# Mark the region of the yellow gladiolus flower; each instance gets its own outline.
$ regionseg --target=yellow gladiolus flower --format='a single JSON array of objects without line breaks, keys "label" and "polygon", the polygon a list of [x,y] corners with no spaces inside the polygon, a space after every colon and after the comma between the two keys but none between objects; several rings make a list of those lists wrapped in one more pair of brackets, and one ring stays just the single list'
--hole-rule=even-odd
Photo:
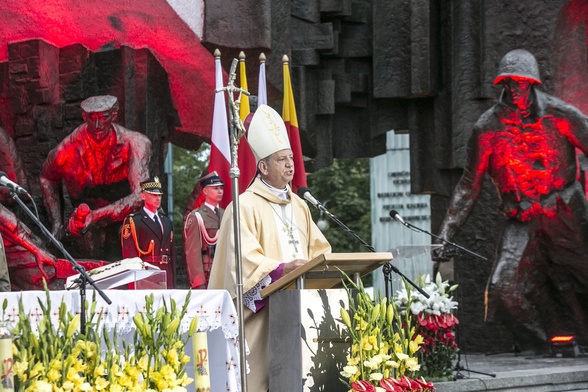
[{"label": "yellow gladiolus flower", "polygon": [[109,381],[102,377],[97,377],[95,380],[95,389],[98,391],[106,390],[106,389],[109,385]]},{"label": "yellow gladiolus flower", "polygon": [[349,357],[348,355],[347,360],[348,365],[353,366],[357,365],[359,361],[359,358],[355,357]]},{"label": "yellow gladiolus flower", "polygon": [[183,348],[184,344],[182,341],[177,341],[172,345],[172,349],[173,348],[177,350],[179,350]]},{"label": "yellow gladiolus flower", "polygon": [[387,321],[389,325],[392,325],[393,320],[394,316],[394,306],[389,306],[387,309]]},{"label": "yellow gladiolus flower", "polygon": [[97,378],[103,376],[106,372],[105,364],[103,363],[102,363],[94,369],[94,377]]},{"label": "yellow gladiolus flower", "polygon": [[34,366],[29,375],[31,379],[32,378],[35,377],[40,374],[44,371],[44,366],[42,362],[37,362]]},{"label": "yellow gladiolus flower", "polygon": [[62,379],[61,378],[61,372],[59,369],[51,368],[47,373],[47,378],[49,382],[54,383],[58,380]]},{"label": "yellow gladiolus flower", "polygon": [[145,370],[148,368],[149,362],[149,358],[146,356],[144,356],[139,360],[138,365],[140,369]]},{"label": "yellow gladiolus flower", "polygon": [[74,316],[69,325],[66,334],[66,338],[71,338],[78,331],[80,324],[80,316],[79,314],[75,316]]},{"label": "yellow gladiolus flower", "polygon": [[360,321],[356,329],[362,331],[366,331],[368,325],[366,321],[362,319],[358,320]]},{"label": "yellow gladiolus flower", "polygon": [[179,364],[178,354],[176,350],[174,349],[171,350],[167,352],[167,355],[164,355],[164,356],[169,364],[170,364],[174,367],[177,367]]},{"label": "yellow gladiolus flower", "polygon": [[410,353],[411,355],[417,352],[422,344],[423,343],[423,339],[422,336],[418,335],[417,336],[417,337],[409,343],[409,347]]},{"label": "yellow gladiolus flower", "polygon": [[379,303],[375,305],[372,311],[371,318],[370,317],[370,322],[372,323],[376,320],[377,320],[379,315],[380,309],[380,305]]},{"label": "yellow gladiolus flower", "polygon": [[[81,382],[81,377],[78,371],[76,371],[76,369],[72,367],[70,367],[67,372],[66,380],[73,383],[78,384]],[[65,384],[64,387],[65,389]]]},{"label": "yellow gladiolus flower", "polygon": [[132,366],[128,363],[125,366],[125,371],[127,375],[133,379],[138,379],[141,373],[138,367]]},{"label": "yellow gladiolus flower", "polygon": [[184,373],[184,374],[180,381],[181,381],[180,385],[182,386],[186,386],[191,384],[191,383],[195,380],[189,377]]},{"label": "yellow gladiolus flower", "polygon": [[361,343],[361,349],[365,351],[370,351],[374,348],[373,347],[369,341],[369,338],[367,337],[363,337]]},{"label": "yellow gladiolus flower", "polygon": [[181,362],[181,366],[183,366],[190,362],[191,359],[190,356],[186,355],[183,355]]},{"label": "yellow gladiolus flower", "polygon": [[22,377],[24,374],[28,369],[29,364],[27,361],[23,362],[16,361],[13,366],[13,370],[15,374],[16,375]]},{"label": "yellow gladiolus flower", "polygon": [[351,323],[350,317],[346,309],[344,308],[340,308],[340,315],[342,320],[347,327],[351,329],[352,328]]}]

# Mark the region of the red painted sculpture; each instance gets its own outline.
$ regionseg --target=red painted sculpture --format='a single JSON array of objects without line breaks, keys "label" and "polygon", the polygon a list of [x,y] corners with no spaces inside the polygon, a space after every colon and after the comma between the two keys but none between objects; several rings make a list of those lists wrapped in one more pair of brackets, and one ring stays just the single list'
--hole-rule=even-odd
[{"label": "red painted sculpture", "polygon": [[[38,288],[42,286],[41,279],[43,277],[48,280],[55,276],[56,258],[43,248],[40,239],[36,237],[26,225],[20,221],[12,211],[5,207],[15,204],[8,190],[0,188],[0,233],[4,241],[8,266],[11,271],[18,271],[21,276],[11,276],[12,284],[18,288],[23,288],[22,281],[26,283],[37,284]],[[28,188],[26,176],[14,142],[11,137],[4,129],[0,128],[0,167],[6,174],[8,178],[24,187]]]},{"label": "red painted sculpture", "polygon": [[[500,242],[493,270],[487,285],[487,320],[500,320],[510,328],[520,349],[537,351],[546,347],[546,341],[554,334],[572,334],[588,345],[588,205],[578,178],[575,147],[588,154],[588,118],[574,107],[537,89],[541,83],[537,63],[533,55],[523,50],[514,50],[505,55],[499,66],[499,74],[495,81],[503,90],[497,103],[480,117],[475,125],[468,147],[467,160],[463,175],[456,188],[439,235],[449,240],[468,217],[480,195],[485,176],[489,176],[499,192],[508,221]],[[437,258],[442,261],[447,259],[449,249],[443,248]]]},{"label": "red painted sculpture", "polygon": [[[119,104],[114,96],[92,96],[81,103],[85,123],[77,128],[56,147],[50,152],[43,166],[40,180],[45,206],[48,211],[53,233],[59,239],[66,233],[77,238],[79,247],[83,250],[83,257],[113,261],[120,258],[120,244],[118,234],[119,225],[127,215],[141,208],[140,183],[149,177],[149,163],[151,155],[151,143],[145,135],[127,129],[115,123]],[[75,210],[68,218],[63,216],[64,209],[60,198],[59,188],[62,180]]]}]

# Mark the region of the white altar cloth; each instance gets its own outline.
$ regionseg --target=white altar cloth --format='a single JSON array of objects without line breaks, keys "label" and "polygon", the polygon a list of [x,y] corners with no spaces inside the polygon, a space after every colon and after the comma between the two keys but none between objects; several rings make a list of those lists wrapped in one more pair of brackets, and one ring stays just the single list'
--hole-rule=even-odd
[{"label": "white altar cloth", "polygon": [[[240,376],[237,314],[232,300],[226,290],[193,290],[187,312],[182,323],[182,332],[186,333],[194,316],[198,316],[198,331],[207,331],[212,391],[240,392]],[[113,302],[109,305],[96,293],[96,314],[102,313],[101,324],[105,325],[111,332],[115,325],[121,337],[130,344],[134,330],[133,316],[137,313],[145,311],[145,297],[153,292],[155,298],[154,309],[163,306],[163,300],[170,306],[170,299],[173,298],[178,306],[182,306],[189,291],[185,290],[104,290],[105,295]],[[38,301],[46,302],[46,293],[42,291],[25,291],[21,292],[0,293],[0,306],[6,298],[8,302],[5,317],[15,324],[18,320],[18,299],[22,298],[25,312],[29,314],[34,328],[42,316]],[[71,313],[76,314],[80,312],[80,291],[50,291],[52,322],[57,325],[59,307],[63,301]],[[193,360],[187,370],[190,377],[194,378]],[[94,291],[87,290],[87,302],[92,302]],[[192,346],[190,342],[186,347],[186,354],[193,358],[191,350]],[[188,387],[188,391],[195,391],[194,382]]]}]

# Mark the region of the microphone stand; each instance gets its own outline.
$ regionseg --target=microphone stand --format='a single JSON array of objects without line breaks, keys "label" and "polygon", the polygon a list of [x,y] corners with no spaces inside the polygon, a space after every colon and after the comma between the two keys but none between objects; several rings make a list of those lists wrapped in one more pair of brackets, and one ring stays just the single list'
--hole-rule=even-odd
[{"label": "microphone stand", "polygon": [[[103,298],[106,303],[110,305],[112,302],[99,287],[97,287],[94,281],[87,273],[84,267],[78,264],[75,260],[65,249],[62,243],[56,239],[46,227],[41,223],[39,219],[24,203],[18,196],[14,189],[11,189],[10,195],[21,207],[26,213],[36,224],[47,238],[59,249],[72,266],[72,268],[80,274],[79,278],[75,282],[79,284],[80,292],[80,298],[81,302],[80,307],[80,331],[84,336],[86,332],[86,315],[85,311],[86,289],[86,284],[90,284],[99,294]],[[29,194],[30,199],[34,203],[32,199]]]},{"label": "microphone stand", "polygon": [[[229,174],[231,178],[232,188],[233,212],[233,218],[235,254],[236,294],[240,343],[239,351],[240,362],[242,367],[240,372],[241,378],[241,392],[247,392],[246,358],[244,322],[243,307],[243,284],[240,223],[240,216],[238,179],[240,176],[240,171],[238,165],[238,147],[239,139],[245,134],[245,130],[239,115],[240,94],[250,95],[250,93],[234,85],[236,78],[236,68],[239,60],[234,59],[230,68],[229,79],[226,87],[220,89],[216,89],[215,93],[226,91],[228,96],[230,125],[231,163]],[[239,99],[235,100],[233,94],[239,92]]]},{"label": "microphone stand", "polygon": [[[462,363],[462,351],[464,351],[466,366],[468,365],[467,360],[467,353],[465,348],[462,348],[462,338],[460,326],[462,324],[456,324],[456,333],[458,349],[457,352],[457,358],[454,369],[455,373],[452,381],[456,381],[459,379],[464,379],[469,378],[469,375],[465,375],[461,373],[462,370],[468,373],[473,373],[487,376],[495,378],[497,374],[473,370],[463,366]],[[458,302],[462,303],[462,288],[460,287],[457,292],[458,296],[459,294]],[[457,281],[461,281],[460,276],[457,276]],[[455,272],[458,274],[460,272]]]},{"label": "microphone stand", "polygon": [[401,223],[410,229],[430,235],[430,236],[439,240],[444,244],[447,244],[464,251],[474,256],[486,261],[489,259],[457,244],[447,240],[442,237],[433,234],[427,231],[417,227],[406,221],[402,221]]},{"label": "microphone stand", "polygon": [[[487,258],[465,248],[457,244],[447,240],[442,237],[433,234],[410,223],[393,216],[393,218],[397,220],[402,224],[410,229],[414,231],[421,232],[430,235],[430,236],[439,240],[444,244],[447,244],[464,251],[483,260],[487,261]],[[458,349],[457,354],[457,359],[455,367],[455,371],[454,380],[466,378],[460,371],[463,370],[472,373],[474,373],[491,377],[496,377],[496,374],[483,372],[479,371],[475,371],[464,367],[461,363],[461,350]],[[460,337],[459,330],[458,332],[458,338]]]},{"label": "microphone stand", "polygon": [[[376,252],[374,248],[369,244],[357,235],[354,231],[349,228],[342,222],[333,214],[328,211],[321,203],[317,203],[316,207],[342,228],[349,234],[353,237],[358,240],[366,247],[372,252]],[[430,295],[427,293],[420,287],[407,277],[399,270],[389,262],[383,266],[383,271],[385,275],[390,273],[391,270],[400,276],[424,296],[429,299]],[[390,295],[388,285],[387,283],[385,289],[387,299]]]}]

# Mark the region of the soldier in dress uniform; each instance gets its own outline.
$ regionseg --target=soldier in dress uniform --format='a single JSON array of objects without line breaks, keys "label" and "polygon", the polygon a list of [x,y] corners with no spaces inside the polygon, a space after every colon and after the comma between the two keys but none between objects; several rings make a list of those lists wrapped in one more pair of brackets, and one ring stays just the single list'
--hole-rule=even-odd
[{"label": "soldier in dress uniform", "polygon": [[173,224],[170,218],[163,214],[160,208],[162,196],[162,185],[156,176],[141,183],[141,191],[140,196],[144,203],[143,209],[128,216],[124,220],[121,233],[122,253],[123,258],[139,257],[144,261],[159,267],[167,272],[167,289],[174,289],[176,280],[175,273],[176,269],[175,254],[173,239]]},{"label": "soldier in dress uniform", "polygon": [[219,202],[222,200],[224,191],[224,184],[216,172],[214,171],[200,179],[199,184],[201,191],[205,198],[204,203],[198,208],[190,212],[185,221],[183,234],[186,269],[188,275],[189,283],[192,288],[205,289],[207,288],[210,273],[212,266],[217,238],[217,234],[222,216],[224,210],[219,207]]}]

